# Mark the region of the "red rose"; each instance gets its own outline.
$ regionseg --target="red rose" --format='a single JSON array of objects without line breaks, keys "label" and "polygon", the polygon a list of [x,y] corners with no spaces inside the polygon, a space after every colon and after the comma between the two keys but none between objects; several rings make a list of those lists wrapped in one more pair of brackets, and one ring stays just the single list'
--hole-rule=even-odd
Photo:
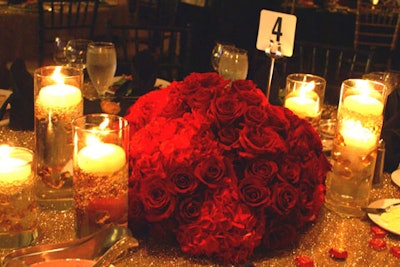
[{"label": "red rose", "polygon": [[175,208],[176,200],[174,196],[167,190],[168,186],[166,184],[165,179],[157,179],[157,177],[153,177],[142,181],[140,185],[141,190],[140,193],[143,204],[146,219],[151,222],[160,221],[169,217],[173,212]]},{"label": "red rose", "polygon": [[282,183],[277,183],[273,186],[271,190],[273,193],[272,198],[272,202],[271,204],[273,208],[278,214],[283,215],[287,214],[296,206],[298,198],[298,193],[295,187],[286,182],[280,182]]},{"label": "red rose", "polygon": [[232,124],[245,113],[246,106],[245,102],[241,101],[237,98],[237,94],[233,93],[226,92],[226,93],[222,95],[217,97],[210,106],[208,117],[213,119],[212,120],[216,123],[217,127],[227,126]]},{"label": "red rose", "polygon": [[[266,111],[268,115],[268,120],[266,121],[266,125],[272,128],[278,132],[280,132],[285,135],[288,130],[289,130],[292,119],[296,120],[300,120],[292,113],[287,113],[285,108],[283,108],[279,106],[272,105],[268,105],[266,109]],[[290,116],[293,115],[293,117]]]},{"label": "red rose", "polygon": [[300,123],[294,130],[289,133],[288,138],[288,145],[292,153],[297,155],[306,156],[310,150],[315,150],[322,151],[322,144],[320,139],[318,135],[312,126],[307,121],[303,120],[303,123]]},{"label": "red rose", "polygon": [[249,127],[246,125],[243,129],[240,134],[240,143],[242,147],[243,151],[241,154],[244,157],[254,157],[259,154],[263,154],[272,155],[278,157],[287,151],[287,148],[280,135],[272,129],[268,127]]},{"label": "red rose", "polygon": [[230,127],[223,127],[225,128],[221,128],[218,132],[219,141],[222,143],[224,149],[227,150],[235,149],[239,147],[240,146],[239,141],[239,135],[240,131],[238,128]]},{"label": "red rose", "polygon": [[177,118],[182,117],[183,114],[188,111],[189,108],[183,100],[179,98],[174,98],[170,100],[167,105],[166,104],[159,115],[167,118]]},{"label": "red rose", "polygon": [[226,166],[224,161],[221,157],[217,157],[213,155],[208,157],[201,160],[196,166],[194,170],[194,175],[202,182],[209,187],[214,188],[221,184],[223,179],[228,175],[228,166]]},{"label": "red rose", "polygon": [[258,126],[256,125],[263,125],[266,120],[268,116],[264,108],[263,108],[259,106],[249,106],[245,114],[244,115],[244,121],[246,124]]},{"label": "red rose", "polygon": [[205,113],[206,113],[209,108],[211,101],[215,96],[215,90],[211,88],[203,88],[205,89],[198,90],[194,92],[193,93],[193,94],[189,96],[188,103],[192,109],[193,111],[197,112],[197,110],[199,110]]},{"label": "red rose", "polygon": [[257,178],[262,180],[264,184],[264,185],[268,185],[272,182],[276,175],[278,171],[278,167],[276,163],[273,161],[268,160],[264,158],[256,158],[258,159],[251,160],[245,170],[245,177],[252,178]]},{"label": "red rose", "polygon": [[202,202],[198,197],[195,197],[191,198],[183,198],[179,205],[178,209],[180,219],[185,223],[188,223],[193,221],[197,219],[200,215],[200,211],[202,203]]},{"label": "red rose", "polygon": [[284,182],[286,181],[292,184],[296,184],[298,183],[300,179],[300,175],[302,171],[302,169],[298,161],[294,157],[286,156],[280,164],[279,171],[277,176],[280,181]]},{"label": "red rose", "polygon": [[306,179],[310,181],[314,184],[322,184],[325,179],[326,173],[331,169],[331,165],[324,155],[320,151],[318,156],[314,151],[309,151],[309,153],[303,157],[303,161],[301,162],[300,166],[303,171],[301,177],[302,175],[302,179]]},{"label": "red rose", "polygon": [[246,178],[241,181],[239,185],[239,192],[240,192],[239,196],[243,202],[251,207],[259,207],[262,205],[268,205],[271,200],[271,190],[265,186],[264,181],[255,177]]},{"label": "red rose", "polygon": [[172,185],[171,192],[175,192],[178,194],[186,195],[190,194],[195,191],[198,186],[199,182],[199,180],[194,176],[193,171],[192,169],[186,168],[181,167],[172,171],[168,176],[170,177],[171,183]]}]

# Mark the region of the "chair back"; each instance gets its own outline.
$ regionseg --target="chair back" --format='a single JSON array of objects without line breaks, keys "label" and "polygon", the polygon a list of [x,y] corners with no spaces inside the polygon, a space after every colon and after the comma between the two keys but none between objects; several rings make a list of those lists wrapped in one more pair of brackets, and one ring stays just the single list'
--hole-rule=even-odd
[{"label": "chair back", "polygon": [[191,27],[158,26],[118,25],[113,25],[109,22],[108,29],[110,39],[116,44],[119,73],[124,72],[121,68],[125,65],[125,75],[131,66],[133,57],[141,51],[148,50],[155,56],[158,64],[158,77],[169,81],[180,80],[188,74],[190,65],[191,41]]},{"label": "chair back", "polygon": [[293,73],[308,73],[320,76],[326,79],[327,85],[325,95],[325,102],[329,104],[336,105],[338,104],[340,93],[340,87],[343,80],[350,78],[361,78],[362,75],[369,72],[374,59],[374,52],[369,50],[354,49],[347,47],[339,47],[326,44],[307,42],[295,42],[295,46],[293,55],[291,58],[287,58],[285,64],[285,71],[286,75]]},{"label": "chair back", "polygon": [[98,10],[99,0],[38,0],[39,22],[39,64],[42,65],[45,56],[46,44],[54,43],[54,38],[62,34],[74,38],[92,39],[94,33]]},{"label": "chair back", "polygon": [[391,61],[390,59],[391,55],[397,46],[398,37],[400,26],[400,21],[399,16],[400,12],[400,8],[397,1],[393,0],[385,1],[379,1],[377,5],[373,5],[371,0],[357,0],[356,21],[355,25],[354,48],[367,48],[376,50],[376,52],[381,54],[380,57],[384,60],[378,65],[374,66],[374,70],[383,70],[391,68]]}]

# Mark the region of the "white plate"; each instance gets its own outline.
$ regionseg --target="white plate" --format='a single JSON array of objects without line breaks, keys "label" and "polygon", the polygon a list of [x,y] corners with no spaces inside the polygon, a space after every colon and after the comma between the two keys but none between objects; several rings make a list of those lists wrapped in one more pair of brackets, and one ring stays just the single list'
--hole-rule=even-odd
[{"label": "white plate", "polygon": [[[381,218],[380,214],[376,214],[368,213],[368,217],[376,224],[380,226],[382,228],[390,232],[395,234],[400,235],[400,231],[397,230],[399,229],[394,229],[384,221]],[[400,203],[400,199],[382,199],[371,203],[368,207],[375,208],[383,208],[387,207],[392,204]]]},{"label": "white plate", "polygon": [[393,173],[392,171],[391,178],[392,180],[396,185],[400,187],[400,169],[395,170]]}]

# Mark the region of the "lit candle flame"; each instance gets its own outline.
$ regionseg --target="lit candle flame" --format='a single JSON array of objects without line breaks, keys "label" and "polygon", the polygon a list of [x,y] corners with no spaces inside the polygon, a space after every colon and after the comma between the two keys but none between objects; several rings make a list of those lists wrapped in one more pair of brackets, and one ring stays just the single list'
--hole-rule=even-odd
[{"label": "lit candle flame", "polygon": [[50,77],[58,84],[64,84],[63,74],[62,76],[61,71],[61,66],[56,66],[52,76]]},{"label": "lit candle flame", "polygon": [[11,147],[7,145],[0,145],[0,159],[6,159],[10,157]]}]

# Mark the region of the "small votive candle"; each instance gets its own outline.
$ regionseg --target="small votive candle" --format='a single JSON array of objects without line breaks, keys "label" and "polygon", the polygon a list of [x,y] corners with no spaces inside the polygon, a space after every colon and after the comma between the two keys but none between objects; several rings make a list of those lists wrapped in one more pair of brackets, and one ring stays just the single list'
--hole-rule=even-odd
[{"label": "small votive candle", "polygon": [[27,149],[19,147],[11,147],[7,145],[1,145],[0,148],[0,248],[19,248],[29,246],[37,236],[37,203],[34,190],[35,180],[35,176],[32,170],[33,158],[33,152]]},{"label": "small votive candle", "polygon": [[324,98],[326,83],[325,79],[316,75],[308,74],[294,73],[296,74],[291,74],[287,77],[286,82],[284,106],[294,112],[299,117],[307,120],[317,129],[321,115]]}]

